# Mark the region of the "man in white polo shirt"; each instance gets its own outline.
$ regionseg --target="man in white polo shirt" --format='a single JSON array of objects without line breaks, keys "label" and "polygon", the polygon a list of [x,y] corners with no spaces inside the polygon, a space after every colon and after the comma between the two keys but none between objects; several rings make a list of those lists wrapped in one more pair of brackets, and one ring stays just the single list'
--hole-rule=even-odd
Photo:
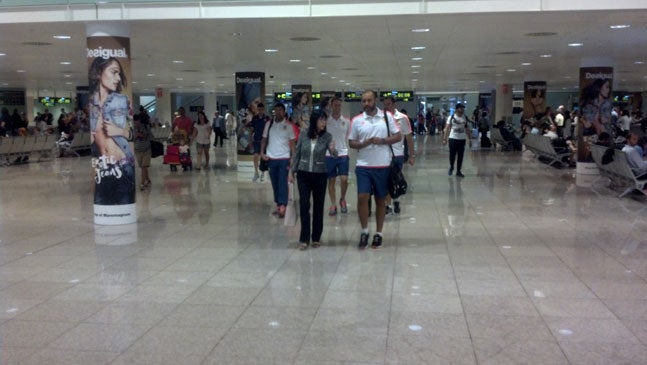
[{"label": "man in white polo shirt", "polygon": [[[396,162],[402,170],[405,160],[405,147],[404,143],[406,142],[408,151],[408,157],[407,162],[412,166],[414,165],[415,153],[413,143],[412,132],[409,118],[404,114],[397,110],[396,105],[396,99],[392,96],[388,96],[383,99],[383,104],[384,110],[392,114],[400,130],[403,139],[392,145],[392,147]],[[386,215],[399,214],[401,210],[398,199],[393,199],[393,209],[391,206],[391,197],[387,195],[386,202]]]},{"label": "man in white polo shirt", "polygon": [[390,171],[391,153],[389,146],[401,140],[400,129],[391,115],[377,108],[377,93],[372,90],[368,90],[363,93],[361,102],[364,112],[354,117],[351,122],[351,131],[349,137],[349,147],[358,150],[356,166],[356,174],[358,194],[358,212],[362,230],[358,247],[363,250],[368,245],[369,231],[368,227],[369,201],[371,194],[375,195],[376,209],[376,233],[373,237],[372,248],[379,248],[382,244],[382,232],[385,216],[385,198],[387,194],[387,185]]},{"label": "man in white polo shirt", "polygon": [[326,128],[327,132],[332,135],[338,153],[337,157],[331,156],[327,150],[326,155],[326,161],[328,173],[328,191],[332,206],[330,208],[329,215],[333,216],[337,214],[336,198],[335,183],[338,176],[340,177],[340,198],[339,202],[341,213],[347,213],[346,195],[348,184],[349,163],[348,148],[348,138],[350,131],[350,121],[345,117],[341,115],[341,99],[336,97],[331,100],[332,113],[327,121]]},{"label": "man in white polo shirt", "polygon": [[277,207],[275,213],[281,218],[285,217],[285,212],[288,199],[288,172],[291,155],[294,153],[295,143],[295,134],[293,126],[286,118],[285,104],[279,103],[274,106],[274,120],[265,124],[261,146],[261,158],[268,161],[269,174],[274,194],[274,201]]}]

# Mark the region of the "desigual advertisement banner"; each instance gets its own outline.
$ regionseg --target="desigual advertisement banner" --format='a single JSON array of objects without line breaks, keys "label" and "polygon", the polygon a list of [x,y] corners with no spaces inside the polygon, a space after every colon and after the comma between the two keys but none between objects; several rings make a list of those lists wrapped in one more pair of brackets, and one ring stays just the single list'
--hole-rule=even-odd
[{"label": "desigual advertisement banner", "polygon": [[596,140],[600,133],[606,132],[614,136],[614,129],[611,123],[612,109],[612,101],[613,67],[587,67],[585,68],[580,68],[580,100],[579,100],[581,115],[579,119],[578,134],[578,162],[586,162],[590,161],[590,153],[588,148],[588,144]]},{"label": "desigual advertisement banner", "polygon": [[524,82],[524,99],[522,116],[524,120],[531,120],[529,119],[541,120],[544,116],[546,109],[546,97],[547,83],[543,81]]},{"label": "desigual advertisement banner", "polygon": [[137,221],[135,199],[136,188],[135,175],[135,159],[132,144],[132,114],[131,91],[129,84],[131,72],[130,55],[130,39],[125,37],[95,36],[87,38],[87,51],[89,87],[88,106],[90,118],[92,149],[92,163],[94,182],[94,220],[96,224],[109,225],[133,223]]},{"label": "desigual advertisement banner", "polygon": [[238,123],[239,127],[238,134],[238,167],[245,169],[253,167],[251,158],[253,151],[252,135],[249,129],[245,127],[252,119],[257,112],[257,105],[263,102],[265,91],[265,73],[261,72],[237,72],[235,75],[236,99],[237,105],[236,104]]},{"label": "desigual advertisement banner", "polygon": [[293,122],[302,129],[307,129],[309,124],[310,115],[312,111],[312,85],[292,85],[292,111],[291,113]]}]

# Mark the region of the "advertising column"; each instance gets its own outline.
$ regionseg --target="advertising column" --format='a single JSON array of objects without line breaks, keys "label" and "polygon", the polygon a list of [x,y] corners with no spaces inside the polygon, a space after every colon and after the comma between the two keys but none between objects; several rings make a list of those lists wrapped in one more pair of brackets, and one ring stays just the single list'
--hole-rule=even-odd
[{"label": "advertising column", "polygon": [[114,225],[135,223],[137,219],[135,199],[136,188],[135,175],[135,161],[132,144],[132,115],[131,90],[129,84],[131,77],[130,50],[130,40],[119,27],[96,24],[87,26],[87,50],[89,89],[88,105],[90,114],[90,124],[92,140],[92,163],[94,182],[94,223],[101,225]]},{"label": "advertising column", "polygon": [[[251,120],[253,116],[257,113],[257,105],[263,101],[265,94],[265,72],[237,72],[235,75],[236,99],[236,105],[238,126],[244,125]],[[253,160],[252,156],[253,152],[253,137],[248,128],[239,129],[237,145],[238,159],[237,166],[239,172],[253,172]]]},{"label": "advertising column", "polygon": [[540,121],[545,116],[546,104],[546,97],[547,83],[544,81],[529,81],[524,83],[524,94],[522,118],[523,120],[527,120],[534,124],[536,121]]},{"label": "advertising column", "polygon": [[312,111],[312,85],[292,85],[292,97],[293,95],[292,104],[292,121],[302,129],[307,129],[309,123],[310,115]]}]

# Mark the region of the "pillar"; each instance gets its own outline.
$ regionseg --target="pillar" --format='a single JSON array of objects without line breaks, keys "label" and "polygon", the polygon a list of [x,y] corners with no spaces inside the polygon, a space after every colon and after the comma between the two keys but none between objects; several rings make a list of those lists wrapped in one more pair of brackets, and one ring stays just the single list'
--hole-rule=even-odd
[{"label": "pillar", "polygon": [[496,90],[495,107],[495,119],[493,122],[494,124],[500,120],[504,119],[506,123],[512,123],[512,105],[513,101],[512,94],[512,86],[509,84],[501,84],[497,86]]},{"label": "pillar", "polygon": [[119,23],[91,23],[86,26],[89,85],[89,103],[91,140],[93,145],[92,160],[94,187],[94,223],[100,225],[120,225],[137,223],[137,211],[135,201],[136,192],[135,159],[133,146],[132,103],[130,48],[130,40],[126,26]]}]

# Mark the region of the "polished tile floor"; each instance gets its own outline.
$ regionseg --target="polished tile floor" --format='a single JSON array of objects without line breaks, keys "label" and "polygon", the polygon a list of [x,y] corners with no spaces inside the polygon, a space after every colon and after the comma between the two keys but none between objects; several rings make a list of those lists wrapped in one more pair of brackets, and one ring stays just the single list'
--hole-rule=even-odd
[{"label": "polished tile floor", "polygon": [[647,226],[645,197],[633,196],[621,199],[600,180],[591,188],[575,186],[574,169],[556,170],[533,160],[530,154],[489,151],[468,152],[463,181],[447,175],[447,153],[433,137],[418,138],[419,157],[416,166],[407,170],[411,191],[403,200],[403,214],[387,219],[384,248],[359,252],[355,246],[359,236],[354,182],[349,189],[349,214],[325,218],[324,247],[302,251],[297,250],[298,227],[286,227],[272,215],[270,183],[251,183],[251,175],[236,172],[234,148],[212,150],[211,170],[173,173],[158,159],[154,161],[152,190],[138,193],[139,224],[131,227],[97,227],[93,225],[89,157],[67,158],[0,169],[0,363],[7,364],[647,364]]}]

